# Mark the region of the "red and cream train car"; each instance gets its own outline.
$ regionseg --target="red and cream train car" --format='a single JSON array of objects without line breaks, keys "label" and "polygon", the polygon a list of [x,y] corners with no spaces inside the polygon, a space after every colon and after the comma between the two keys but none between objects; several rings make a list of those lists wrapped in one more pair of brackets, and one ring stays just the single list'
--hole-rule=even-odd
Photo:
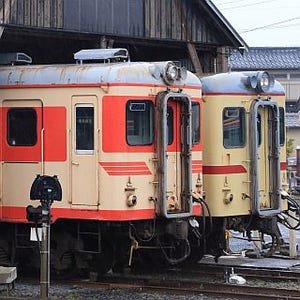
[{"label": "red and cream train car", "polygon": [[[91,267],[100,272],[107,271],[131,249],[140,250],[145,248],[162,249],[166,259],[174,263],[185,259],[191,252],[191,246],[188,239],[190,228],[196,222],[188,222],[202,213],[201,205],[192,202],[192,193],[199,196],[202,191],[202,149],[200,129],[201,84],[196,76],[171,62],[148,63],[128,61],[127,49],[106,49],[102,50],[83,50],[75,54],[76,64],[70,65],[17,65],[30,59],[25,55],[18,52],[13,66],[2,66],[0,70],[1,112],[1,158],[0,247],[2,263],[20,261],[28,265],[34,265],[37,255],[32,255],[32,250],[37,249],[36,244],[29,242],[29,229],[26,225],[26,207],[33,203],[29,198],[30,187],[37,174],[57,175],[62,187],[62,201],[54,203],[51,210],[52,217],[51,238],[52,270],[59,272],[70,270],[75,265],[80,268]],[[5,56],[10,64],[12,54]]]},{"label": "red and cream train car", "polygon": [[286,173],[285,116],[285,92],[280,83],[272,78],[269,73],[261,71],[253,71],[251,72],[234,72],[215,75],[201,78],[203,98],[203,183],[206,194],[206,201],[214,221],[214,232],[211,244],[215,241],[224,243],[224,231],[231,229],[246,233],[250,241],[252,231],[257,230],[272,237],[273,243],[272,251],[282,244],[280,232],[277,225],[278,221],[286,220],[285,212],[291,207],[298,209],[296,204],[287,194],[288,187]]}]

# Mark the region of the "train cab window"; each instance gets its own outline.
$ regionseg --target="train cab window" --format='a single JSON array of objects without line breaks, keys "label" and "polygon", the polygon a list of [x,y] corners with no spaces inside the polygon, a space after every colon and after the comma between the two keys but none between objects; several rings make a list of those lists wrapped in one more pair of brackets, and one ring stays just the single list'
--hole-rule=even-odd
[{"label": "train cab window", "polygon": [[246,135],[245,120],[245,109],[241,107],[228,107],[223,109],[223,144],[225,148],[234,148],[243,147],[245,144]]},{"label": "train cab window", "polygon": [[90,105],[80,105],[82,104],[75,106],[76,114],[76,120],[75,118],[76,125],[76,151],[78,152],[82,152],[86,153],[93,152],[94,148],[94,107]]},{"label": "train cab window", "polygon": [[171,145],[173,143],[174,137],[174,115],[173,110],[172,108],[168,106],[167,109],[167,130],[168,138],[167,136],[168,145]]},{"label": "train cab window", "polygon": [[195,102],[192,102],[192,144],[194,145],[199,143],[200,141],[200,107],[199,103]]},{"label": "train cab window", "polygon": [[261,114],[258,114],[257,117],[257,130],[258,146],[262,145],[261,144],[262,138],[262,127],[261,122],[262,124],[261,118]]},{"label": "train cab window", "polygon": [[141,101],[137,100],[129,100],[126,105],[126,133],[127,143],[133,146],[150,145],[153,143],[154,127],[154,106],[152,102],[145,100]]},{"label": "train cab window", "polygon": [[34,146],[37,142],[37,115],[36,111],[32,108],[13,108],[9,110],[7,116],[7,124],[8,128],[7,133],[7,141],[10,146]]},{"label": "train cab window", "polygon": [[279,109],[279,124],[280,140],[280,144],[282,147],[285,143],[285,114],[284,109],[285,108],[281,107]]}]

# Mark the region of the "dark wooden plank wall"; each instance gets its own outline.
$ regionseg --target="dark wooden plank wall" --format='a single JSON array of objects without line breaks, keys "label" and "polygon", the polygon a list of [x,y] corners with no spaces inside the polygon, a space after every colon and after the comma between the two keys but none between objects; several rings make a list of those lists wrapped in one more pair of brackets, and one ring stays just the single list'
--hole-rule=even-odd
[{"label": "dark wooden plank wall", "polygon": [[216,32],[212,20],[209,20],[197,1],[185,0],[0,0],[0,23],[43,28],[60,29],[66,31],[76,31],[88,33],[118,35],[132,37],[138,37],[163,40],[188,41],[192,41],[196,43],[216,44],[224,39],[220,36],[216,37]]},{"label": "dark wooden plank wall", "polygon": [[62,29],[63,25],[63,4],[64,0],[0,0],[0,24],[9,24],[21,26],[36,27],[42,27],[54,29]]},{"label": "dark wooden plank wall", "polygon": [[144,33],[144,25],[143,0],[64,0],[64,29],[90,33],[105,34],[118,35],[136,37],[143,37]]},{"label": "dark wooden plank wall", "polygon": [[145,38],[165,39],[181,41],[190,41],[204,43],[216,43],[217,41],[215,37],[215,29],[211,20],[209,24],[209,21],[204,11],[201,11],[201,7],[197,3],[197,1],[185,0],[144,0],[145,8]]}]

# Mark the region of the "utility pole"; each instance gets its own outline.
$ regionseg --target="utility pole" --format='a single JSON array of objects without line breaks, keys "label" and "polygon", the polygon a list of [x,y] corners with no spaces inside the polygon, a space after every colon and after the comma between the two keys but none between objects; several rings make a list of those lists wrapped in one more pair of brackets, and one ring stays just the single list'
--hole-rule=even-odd
[{"label": "utility pole", "polygon": [[49,297],[50,277],[50,224],[51,220],[50,209],[50,205],[51,205],[49,201],[41,200],[42,210],[42,236],[40,254],[41,259],[40,266],[40,293],[41,299],[46,299]]},{"label": "utility pole", "polygon": [[61,186],[55,174],[53,177],[45,175],[37,175],[31,187],[30,194],[30,200],[40,200],[41,205],[36,208],[30,205],[26,207],[27,217],[28,221],[35,222],[37,226],[37,224],[41,224],[42,228],[42,232],[40,244],[40,299],[48,299],[49,295],[50,279],[50,236],[51,214],[51,206],[54,200],[61,201],[62,197],[62,191]]}]

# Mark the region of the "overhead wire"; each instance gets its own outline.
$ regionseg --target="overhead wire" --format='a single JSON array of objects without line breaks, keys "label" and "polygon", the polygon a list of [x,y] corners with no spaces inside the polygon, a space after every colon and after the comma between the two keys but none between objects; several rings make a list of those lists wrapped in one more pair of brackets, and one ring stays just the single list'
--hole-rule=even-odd
[{"label": "overhead wire", "polygon": [[[293,23],[293,21],[298,20],[300,19],[300,16],[296,16],[298,17],[295,17],[264,25],[252,28],[242,30],[238,30],[238,34],[243,34],[259,30],[267,30],[284,28],[288,27],[290,28],[299,26],[299,23]],[[236,1],[230,0],[226,2],[215,0],[213,0],[221,10],[221,11],[237,9],[241,9],[247,7],[257,5],[278,1],[279,0],[267,0],[257,1],[253,3],[247,3],[246,5],[245,1],[250,1],[248,0],[240,0]],[[229,5],[234,3],[238,5],[234,6],[226,7],[226,5]],[[290,23],[288,24],[285,23]]]},{"label": "overhead wire", "polygon": [[[227,2],[222,1],[224,0],[220,0],[220,3],[217,5],[221,6],[233,3],[242,2],[247,1],[249,0],[238,0],[240,1],[232,0],[231,0]],[[219,0],[213,0],[214,3],[217,3],[218,1]]]},{"label": "overhead wire", "polygon": [[293,21],[294,20],[300,19],[300,15],[299,17],[296,17],[284,20],[278,22],[272,23],[262,26],[256,27],[251,29],[240,31],[240,33],[245,33],[254,31],[264,29],[270,29],[275,25],[277,25]]},{"label": "overhead wire", "polygon": [[[279,0],[263,0],[265,1],[260,1],[248,4],[242,4],[237,6],[223,7],[222,10],[237,9],[238,9],[246,7],[254,6],[262,4],[272,2],[277,1]],[[221,3],[217,6],[221,7],[227,3]],[[229,2],[226,4],[235,3],[235,4],[238,2],[234,1],[231,1],[233,2]]]}]

